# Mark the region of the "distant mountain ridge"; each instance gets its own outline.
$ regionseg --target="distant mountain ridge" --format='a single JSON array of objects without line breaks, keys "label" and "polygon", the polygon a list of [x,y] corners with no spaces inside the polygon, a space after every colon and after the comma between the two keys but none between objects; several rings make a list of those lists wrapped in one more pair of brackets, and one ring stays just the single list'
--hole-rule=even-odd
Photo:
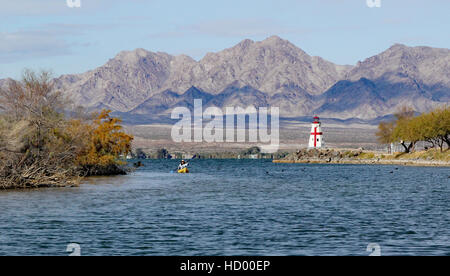
[{"label": "distant mountain ridge", "polygon": [[262,41],[245,40],[233,47],[216,53],[210,53],[198,62],[186,55],[174,56],[162,52],[155,53],[140,49],[122,52],[102,66],[88,72],[76,75],[63,75],[55,80],[55,87],[71,96],[76,103],[91,108],[109,108],[122,114],[139,115],[160,115],[169,114],[172,108],[179,106],[192,106],[194,98],[202,98],[205,104],[221,107],[230,106],[278,106],[283,117],[298,117],[316,114],[327,118],[346,119],[354,118],[368,120],[392,114],[402,105],[409,105],[419,112],[423,112],[437,106],[450,103],[450,50],[427,47],[409,47],[397,44],[388,49],[353,66],[337,65],[322,58],[310,56],[302,50],[286,40],[274,36]]},{"label": "distant mountain ridge", "polygon": [[[344,118],[358,117],[365,118],[361,114],[367,113],[366,119],[392,114],[402,105],[409,105],[419,112],[425,112],[439,105],[450,103],[450,50],[427,47],[409,47],[400,44],[396,44],[380,54],[367,59],[348,71],[344,78],[324,93],[325,103],[316,111],[326,116]],[[358,99],[350,99],[351,94]]]}]

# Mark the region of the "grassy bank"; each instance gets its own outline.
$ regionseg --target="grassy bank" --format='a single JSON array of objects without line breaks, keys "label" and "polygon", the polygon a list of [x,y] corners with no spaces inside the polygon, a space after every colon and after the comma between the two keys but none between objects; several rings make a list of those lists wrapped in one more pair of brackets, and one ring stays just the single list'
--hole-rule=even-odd
[{"label": "grassy bank", "polygon": [[430,149],[432,150],[414,152],[410,153],[398,153],[391,155],[380,155],[379,157],[386,160],[424,160],[433,161],[450,162],[450,150],[441,151],[437,149]]}]

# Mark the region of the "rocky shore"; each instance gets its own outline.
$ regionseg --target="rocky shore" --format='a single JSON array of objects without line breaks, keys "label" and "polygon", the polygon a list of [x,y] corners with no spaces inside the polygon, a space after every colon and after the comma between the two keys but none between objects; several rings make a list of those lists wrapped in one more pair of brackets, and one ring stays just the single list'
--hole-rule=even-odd
[{"label": "rocky shore", "polygon": [[330,164],[373,164],[396,165],[427,166],[450,166],[450,149],[443,153],[440,153],[436,150],[432,150],[425,152],[421,152],[409,154],[398,153],[394,154],[387,154],[376,152],[367,152],[362,149],[354,150],[326,149],[302,149],[290,154],[284,158],[272,161],[275,163],[307,163]]}]

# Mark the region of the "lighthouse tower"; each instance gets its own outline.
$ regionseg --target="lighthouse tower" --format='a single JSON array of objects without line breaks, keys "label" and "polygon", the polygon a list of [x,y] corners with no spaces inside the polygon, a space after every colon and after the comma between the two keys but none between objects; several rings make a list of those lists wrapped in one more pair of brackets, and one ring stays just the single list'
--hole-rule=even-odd
[{"label": "lighthouse tower", "polygon": [[317,117],[314,117],[314,121],[312,123],[312,127],[309,142],[309,148],[322,148],[323,144],[323,134],[321,129],[321,125],[319,117],[315,116]]}]

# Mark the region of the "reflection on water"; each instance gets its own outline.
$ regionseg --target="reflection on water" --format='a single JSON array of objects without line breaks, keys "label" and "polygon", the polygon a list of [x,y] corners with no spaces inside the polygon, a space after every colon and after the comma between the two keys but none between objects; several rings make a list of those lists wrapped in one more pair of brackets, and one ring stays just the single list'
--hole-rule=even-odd
[{"label": "reflection on water", "polygon": [[176,161],[145,161],[146,167],[128,176],[88,178],[79,188],[71,188],[0,192],[0,255],[68,255],[66,248],[69,243],[80,244],[82,255],[369,255],[366,249],[370,242],[381,245],[381,255],[450,255],[450,170],[446,168],[429,168],[352,165],[309,165],[273,164],[269,161],[251,160],[202,160],[191,162],[193,174],[183,175],[172,173],[177,165]]}]

